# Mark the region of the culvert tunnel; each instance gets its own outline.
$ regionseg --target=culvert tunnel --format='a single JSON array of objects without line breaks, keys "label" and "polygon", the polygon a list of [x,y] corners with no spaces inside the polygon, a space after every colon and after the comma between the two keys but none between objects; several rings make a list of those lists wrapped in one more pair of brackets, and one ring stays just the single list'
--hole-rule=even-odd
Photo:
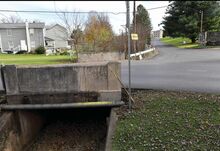
[{"label": "culvert tunnel", "polygon": [[115,74],[120,78],[120,63],[114,62],[92,63],[94,64],[81,63],[70,65],[46,66],[18,66],[10,65],[1,67],[3,85],[6,95],[6,103],[0,105],[2,116],[0,116],[0,150],[7,151],[46,151],[50,150],[55,151],[94,151],[110,151],[111,147],[112,127],[115,123],[115,108],[124,104],[121,101],[121,87],[119,81],[114,75]]}]

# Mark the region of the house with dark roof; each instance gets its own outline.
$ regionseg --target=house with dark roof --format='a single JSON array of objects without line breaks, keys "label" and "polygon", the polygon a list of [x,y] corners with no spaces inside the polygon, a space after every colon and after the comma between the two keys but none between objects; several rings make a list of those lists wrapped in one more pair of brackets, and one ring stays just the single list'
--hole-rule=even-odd
[{"label": "house with dark roof", "polygon": [[45,46],[44,32],[45,24],[46,23],[38,23],[32,22],[34,23],[28,23],[27,21],[23,23],[0,23],[0,52],[4,52],[8,51],[17,52],[23,50],[29,52],[34,51],[37,47],[41,46]]}]

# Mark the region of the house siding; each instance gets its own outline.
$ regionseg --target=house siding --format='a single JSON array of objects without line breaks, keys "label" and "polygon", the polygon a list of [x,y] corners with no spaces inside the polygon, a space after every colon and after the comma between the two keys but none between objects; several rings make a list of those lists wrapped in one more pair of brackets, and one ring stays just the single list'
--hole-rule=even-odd
[{"label": "house siding", "polygon": [[35,47],[31,47],[31,51],[34,51],[37,47],[41,46],[45,46],[44,45],[43,30],[41,29],[34,29],[34,34],[32,34],[34,35],[30,34],[30,29],[32,28],[29,29],[30,39],[30,45],[33,41],[35,43]]},{"label": "house siding", "polygon": [[1,38],[2,44],[2,49],[5,50],[9,50],[9,46],[8,42],[11,41],[13,41],[14,47],[15,48],[16,48],[20,46],[20,40],[25,40],[26,42],[26,38],[25,29],[11,29],[12,33],[12,35],[10,36],[7,35],[7,29],[0,29]]},{"label": "house siding", "polygon": [[[26,46],[27,44],[26,30],[25,23],[6,24],[2,23],[4,24],[0,24],[0,31],[2,47],[2,51],[7,50],[19,50],[19,48],[21,44],[21,40],[25,40]],[[41,46],[44,46],[44,40],[43,29],[45,25],[44,23],[29,23],[29,27],[30,43],[31,45],[33,41],[34,43],[34,47],[30,47],[32,52],[33,51],[38,47]],[[13,49],[10,49],[9,45],[9,41],[12,41],[13,43]],[[9,36],[7,33],[8,28],[9,29],[10,30],[12,31],[12,35]],[[32,36],[30,33],[30,29],[32,29],[34,30],[34,34]],[[7,29],[7,25],[8,27]]]},{"label": "house siding", "polygon": [[55,26],[51,28],[46,30],[46,37],[53,39],[55,42],[55,48],[66,48],[68,45],[67,37],[68,37],[67,31],[62,27],[58,25],[55,25]]}]

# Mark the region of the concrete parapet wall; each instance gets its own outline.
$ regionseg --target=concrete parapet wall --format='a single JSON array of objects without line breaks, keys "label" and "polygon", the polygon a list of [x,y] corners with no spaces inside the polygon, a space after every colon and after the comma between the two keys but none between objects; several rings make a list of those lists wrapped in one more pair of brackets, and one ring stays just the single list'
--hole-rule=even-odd
[{"label": "concrete parapet wall", "polygon": [[[20,103],[25,103],[23,96],[27,95],[42,94],[47,94],[44,100],[48,100],[47,103],[51,102],[49,98],[50,98],[50,94],[64,94],[87,92],[91,94],[95,98],[99,98],[106,99],[100,96],[103,91],[109,91],[112,95],[117,94],[121,92],[121,87],[120,83],[114,75],[112,71],[116,73],[120,77],[121,71],[121,67],[119,62],[98,62],[96,63],[80,63],[64,65],[42,66],[18,66],[10,65],[4,66],[3,71],[5,84],[6,88],[6,92],[8,97],[7,100],[9,104]],[[76,97],[69,95],[69,97],[65,96],[66,97],[59,96],[59,98],[66,102],[61,103],[69,103],[70,99],[76,100]],[[32,103],[36,102],[32,96],[32,100],[27,103]],[[40,103],[46,103],[43,100],[43,96]],[[52,96],[51,99],[56,100]],[[119,99],[115,101],[120,101]],[[89,98],[89,94],[87,98]],[[21,97],[20,99],[19,94]]]},{"label": "concrete parapet wall", "polygon": [[2,69],[1,71],[2,66],[0,64],[0,94],[3,93],[4,93],[5,89],[3,84],[3,80]]},{"label": "concrete parapet wall", "polygon": [[125,58],[125,53],[115,52],[91,52],[89,53],[79,53],[78,56],[78,62],[90,62],[105,61],[113,61],[124,60]]},{"label": "concrete parapet wall", "polygon": [[27,146],[37,135],[41,129],[45,121],[44,120],[38,113],[31,112],[25,111],[14,111],[16,112],[12,112],[4,113],[2,117],[0,117],[0,123],[3,122],[3,125],[0,126],[0,150],[5,151],[23,151]]}]

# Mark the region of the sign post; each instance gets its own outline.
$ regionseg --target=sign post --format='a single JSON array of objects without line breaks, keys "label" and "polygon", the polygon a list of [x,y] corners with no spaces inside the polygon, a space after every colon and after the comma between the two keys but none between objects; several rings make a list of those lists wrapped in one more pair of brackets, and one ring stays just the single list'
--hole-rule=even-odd
[{"label": "sign post", "polygon": [[138,39],[138,34],[134,33],[131,34],[131,39],[135,41],[139,40]]}]

